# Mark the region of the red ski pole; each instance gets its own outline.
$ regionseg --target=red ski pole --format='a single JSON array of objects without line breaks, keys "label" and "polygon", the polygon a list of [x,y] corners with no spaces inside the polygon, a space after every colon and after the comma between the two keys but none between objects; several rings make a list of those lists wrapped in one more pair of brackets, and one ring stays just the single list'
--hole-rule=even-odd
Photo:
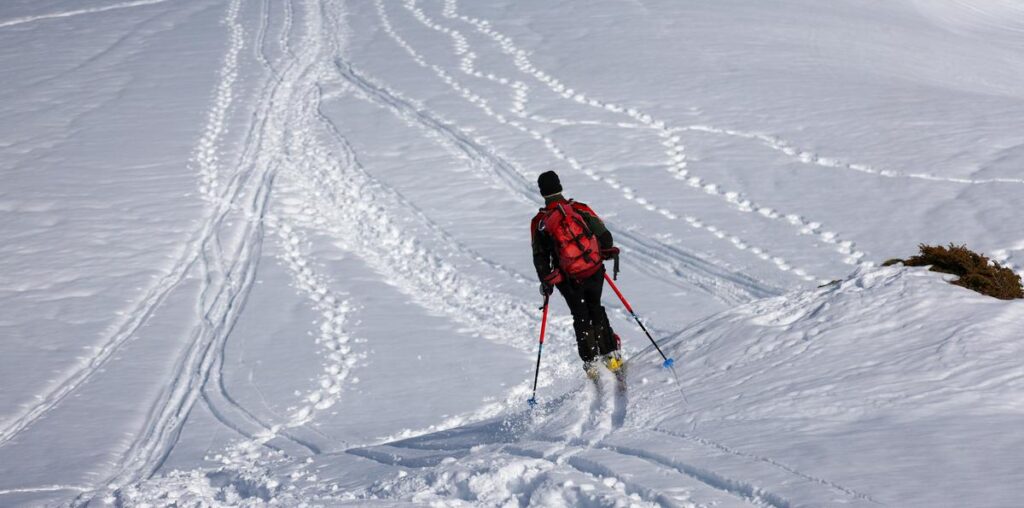
[{"label": "red ski pole", "polygon": [[634,318],[664,360],[663,367],[668,368],[674,364],[674,360],[666,356],[633,310],[631,306],[612,279],[606,272],[604,275],[605,279],[618,297],[622,302],[627,310]]},{"label": "red ski pole", "polygon": [[542,321],[541,325],[539,343],[538,353],[535,371],[535,376],[533,384],[533,393],[531,397],[528,401],[528,404],[532,407],[537,404],[536,397],[536,391],[542,352],[546,328],[546,323],[548,315],[549,301],[549,295],[545,295],[543,309]]}]

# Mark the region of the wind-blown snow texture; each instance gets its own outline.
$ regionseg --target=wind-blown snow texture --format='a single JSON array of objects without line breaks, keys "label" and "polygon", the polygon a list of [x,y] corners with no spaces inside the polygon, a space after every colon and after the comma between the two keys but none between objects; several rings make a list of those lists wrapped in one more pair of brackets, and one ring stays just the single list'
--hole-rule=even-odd
[{"label": "wind-blown snow texture", "polygon": [[[1024,186],[1024,9],[1015,0],[780,1],[776,2],[344,0],[14,0],[0,5],[0,221],[5,240],[0,249],[0,506],[404,505],[587,506],[1018,506],[1024,477],[1024,346],[1019,333],[1024,307],[965,291],[922,269],[876,268],[877,261],[913,253],[917,243],[964,242],[1019,271],[1024,267],[1024,235],[1016,206]],[[623,251],[621,286],[677,365],[669,372],[616,300],[605,298],[628,356],[628,393],[606,371],[595,385],[582,375],[565,306],[556,298],[540,379],[539,408],[527,410],[540,313],[525,227],[540,202],[534,178],[548,168],[559,172],[569,195],[589,203],[605,218]]]}]

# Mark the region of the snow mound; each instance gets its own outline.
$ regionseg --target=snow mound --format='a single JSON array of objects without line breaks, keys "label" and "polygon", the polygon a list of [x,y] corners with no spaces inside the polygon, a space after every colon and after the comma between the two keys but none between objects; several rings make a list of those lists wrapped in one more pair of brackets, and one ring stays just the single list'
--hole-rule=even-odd
[{"label": "snow mound", "polygon": [[[690,377],[699,371],[699,381],[693,381],[694,397],[706,395],[742,397],[742,413],[749,417],[780,417],[784,415],[848,420],[889,411],[930,415],[938,409],[976,412],[1024,409],[1018,396],[1020,367],[1010,358],[1020,358],[1024,346],[1006,324],[1022,317],[1020,304],[1006,304],[957,288],[948,287],[942,277],[919,269],[863,269],[848,280],[811,291],[758,301],[718,316],[682,332],[672,341]],[[724,418],[738,407],[720,404],[703,408],[696,402],[702,419]]]},{"label": "snow mound", "polygon": [[[647,428],[706,442],[727,453],[752,458],[853,495],[897,506],[947,506],[951,499],[974,506],[1007,506],[1017,502],[1011,487],[1021,481],[1015,458],[1024,449],[1017,429],[1024,418],[1024,403],[1019,395],[1024,387],[1024,346],[1011,324],[1024,318],[1024,305],[997,301],[945,283],[944,277],[919,269],[883,268],[858,270],[850,279],[819,289],[755,302],[694,325],[673,338],[671,349],[683,359],[681,369],[690,406],[668,403],[674,392],[665,387],[631,410],[632,417],[642,417]],[[803,494],[794,491],[792,499],[800,502]]]},{"label": "snow mound", "polygon": [[[956,499],[974,506],[1011,505],[1020,474],[1014,464],[1023,447],[1015,433],[1024,412],[1021,398],[1024,346],[1006,324],[1021,319],[1024,305],[993,300],[945,283],[942,277],[922,269],[864,268],[846,280],[817,289],[754,302],[700,322],[665,340],[665,350],[677,358],[677,378],[661,367],[651,348],[629,361],[629,394],[616,393],[605,378],[595,388],[585,381],[536,412],[523,411],[460,428],[371,447],[352,449],[348,452],[403,469],[400,477],[379,481],[362,496],[420,502],[454,498],[476,504],[571,504],[616,505],[615,491],[640,503],[682,506],[707,503],[783,506],[863,505],[938,506]],[[625,415],[615,416],[620,403]]]}]

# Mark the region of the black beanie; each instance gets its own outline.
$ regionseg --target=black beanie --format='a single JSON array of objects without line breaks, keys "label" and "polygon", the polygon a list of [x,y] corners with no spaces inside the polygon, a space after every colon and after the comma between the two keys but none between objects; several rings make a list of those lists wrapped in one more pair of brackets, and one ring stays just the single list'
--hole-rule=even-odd
[{"label": "black beanie", "polygon": [[539,175],[538,180],[538,185],[541,195],[545,197],[554,195],[562,192],[562,187],[558,175],[553,171],[548,171]]}]

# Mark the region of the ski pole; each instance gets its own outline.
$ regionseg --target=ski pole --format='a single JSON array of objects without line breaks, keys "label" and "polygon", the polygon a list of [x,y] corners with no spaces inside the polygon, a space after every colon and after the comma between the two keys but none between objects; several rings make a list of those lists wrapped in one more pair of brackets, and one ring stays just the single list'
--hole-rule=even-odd
[{"label": "ski pole", "polygon": [[546,323],[548,315],[548,311],[549,295],[545,295],[543,309],[542,321],[541,325],[539,343],[538,353],[535,371],[535,376],[533,384],[533,392],[531,398],[527,401],[531,408],[537,404],[536,397],[536,393],[540,364],[546,328]]},{"label": "ski pole", "polygon": [[664,360],[663,367],[668,368],[673,366],[674,360],[666,356],[633,310],[631,306],[610,277],[605,272],[604,276],[607,282],[624,305],[627,311],[631,314]]}]

